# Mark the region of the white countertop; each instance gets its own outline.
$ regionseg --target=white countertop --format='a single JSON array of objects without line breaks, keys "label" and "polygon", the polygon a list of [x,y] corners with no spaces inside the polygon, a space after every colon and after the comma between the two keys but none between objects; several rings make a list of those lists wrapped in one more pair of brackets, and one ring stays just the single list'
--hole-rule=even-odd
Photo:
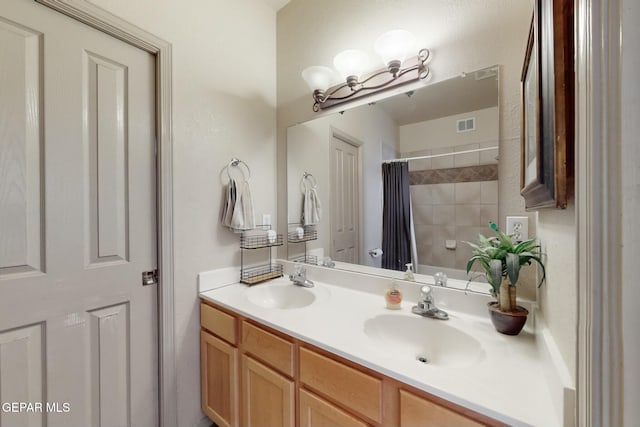
[{"label": "white countertop", "polygon": [[[456,301],[460,300],[460,307],[468,306],[467,295],[459,291],[435,290],[436,303],[449,313],[450,319],[446,321],[424,318],[411,313],[418,291],[402,286],[404,293],[415,299],[409,302],[406,295],[401,310],[388,310],[384,308],[383,292],[369,292],[319,281],[310,273],[309,277],[317,286],[309,289],[318,296],[312,305],[295,309],[273,309],[261,307],[249,301],[246,296],[249,286],[237,283],[202,292],[200,297],[301,340],[331,352],[415,387],[506,423],[521,426],[547,426],[562,425],[555,411],[536,346],[535,337],[528,329],[515,337],[503,335],[495,331],[489,319],[484,307],[478,312],[472,314],[455,311]],[[428,322],[444,322],[444,329],[452,335],[451,327],[468,334],[480,344],[472,363],[450,364],[445,349],[438,356],[443,363],[421,364],[409,349],[401,345],[383,345],[365,333],[365,325],[368,320],[381,315],[416,318],[425,323],[425,329],[439,327]],[[293,286],[289,280],[281,278],[266,283]]]}]

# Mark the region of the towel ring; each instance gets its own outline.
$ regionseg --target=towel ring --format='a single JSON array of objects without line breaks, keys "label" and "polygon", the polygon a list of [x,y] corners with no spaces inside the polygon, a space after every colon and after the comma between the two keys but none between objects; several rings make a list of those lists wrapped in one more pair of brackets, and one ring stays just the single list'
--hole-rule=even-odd
[{"label": "towel ring", "polygon": [[311,185],[311,188],[316,188],[317,186],[317,182],[315,178],[311,173],[305,172],[304,172],[301,179],[300,183],[301,187],[301,190],[303,194],[306,192],[307,188],[307,184]]},{"label": "towel ring", "polygon": [[[230,171],[230,167],[237,167],[245,180],[246,181],[248,181],[251,177],[251,171],[248,165],[243,161],[236,158],[232,158],[226,168],[228,177],[231,182],[232,178]],[[248,177],[246,177],[244,173],[240,167],[240,164],[244,165],[247,171]]]}]

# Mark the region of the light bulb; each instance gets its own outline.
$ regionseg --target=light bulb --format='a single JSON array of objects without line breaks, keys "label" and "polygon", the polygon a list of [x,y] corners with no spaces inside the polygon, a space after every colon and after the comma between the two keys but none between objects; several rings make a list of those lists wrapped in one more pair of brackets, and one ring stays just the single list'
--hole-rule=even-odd
[{"label": "light bulb", "polygon": [[323,66],[310,66],[302,71],[302,77],[312,91],[318,90],[323,92],[327,90],[336,79],[336,76],[334,72],[331,68]]},{"label": "light bulb", "polygon": [[367,65],[368,60],[367,55],[363,52],[358,50],[350,49],[351,50],[346,50],[338,54],[334,59],[334,65],[337,70],[345,80],[350,81],[355,77],[356,81],[362,74]]},{"label": "light bulb", "polygon": [[415,37],[409,32],[405,30],[393,30],[385,33],[378,37],[373,47],[382,59],[385,65],[391,69],[392,65],[396,68],[395,73],[407,56],[407,52],[415,49],[416,41]]}]

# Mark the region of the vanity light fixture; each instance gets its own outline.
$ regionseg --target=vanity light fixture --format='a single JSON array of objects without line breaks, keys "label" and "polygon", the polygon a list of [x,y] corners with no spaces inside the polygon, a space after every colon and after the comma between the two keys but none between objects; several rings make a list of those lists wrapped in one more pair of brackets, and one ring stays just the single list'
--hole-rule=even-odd
[{"label": "vanity light fixture", "polygon": [[324,109],[355,99],[426,78],[429,74],[429,70],[426,64],[429,54],[429,50],[423,48],[418,51],[418,55],[407,59],[407,54],[415,49],[416,40],[407,30],[394,30],[382,34],[374,44],[374,48],[381,57],[385,67],[364,75],[368,60],[367,55],[363,52],[353,49],[345,50],[334,57],[334,67],[345,82],[331,86],[337,79],[336,73],[330,68],[323,66],[311,66],[302,71],[302,77],[313,92],[313,111],[317,112]]}]

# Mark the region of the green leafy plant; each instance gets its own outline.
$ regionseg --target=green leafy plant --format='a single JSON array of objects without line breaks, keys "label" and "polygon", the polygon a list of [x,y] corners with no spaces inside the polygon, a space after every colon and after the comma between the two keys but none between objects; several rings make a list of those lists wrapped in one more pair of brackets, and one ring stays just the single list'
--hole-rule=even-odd
[{"label": "green leafy plant", "polygon": [[542,258],[541,248],[534,238],[517,243],[513,242],[512,236],[501,232],[496,224],[490,221],[489,225],[496,235],[492,237],[479,236],[478,243],[465,242],[473,248],[472,255],[467,264],[466,269],[468,274],[475,263],[479,263],[491,288],[491,292],[498,300],[500,310],[504,312],[516,312],[516,289],[521,267],[526,264],[530,266],[534,260],[542,271],[542,277],[538,286],[542,284],[547,276]]}]

